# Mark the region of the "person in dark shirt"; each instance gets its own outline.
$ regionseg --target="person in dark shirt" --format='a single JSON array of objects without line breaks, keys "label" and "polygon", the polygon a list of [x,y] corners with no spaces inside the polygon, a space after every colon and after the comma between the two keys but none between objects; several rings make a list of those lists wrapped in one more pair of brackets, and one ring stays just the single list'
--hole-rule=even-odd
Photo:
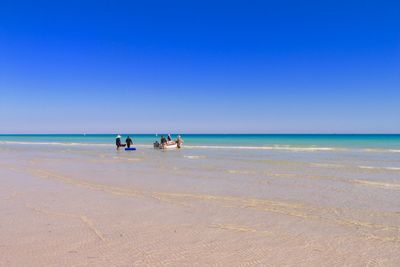
[{"label": "person in dark shirt", "polygon": [[168,141],[172,141],[171,133],[170,135],[169,133],[167,139],[168,137]]},{"label": "person in dark shirt", "polygon": [[122,146],[121,141],[121,136],[119,135],[117,135],[116,140],[116,145],[117,149],[120,149],[118,148]]},{"label": "person in dark shirt", "polygon": [[163,135],[161,138],[161,144],[163,145],[167,143],[167,141],[165,137]]},{"label": "person in dark shirt", "polygon": [[133,143],[132,139],[128,136],[126,139],[126,144],[129,149],[130,147]]}]

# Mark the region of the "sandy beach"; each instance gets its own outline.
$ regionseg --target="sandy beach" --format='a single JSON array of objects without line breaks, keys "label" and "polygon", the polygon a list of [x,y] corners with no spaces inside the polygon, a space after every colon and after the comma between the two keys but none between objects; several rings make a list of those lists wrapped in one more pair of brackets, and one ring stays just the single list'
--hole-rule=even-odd
[{"label": "sandy beach", "polygon": [[[246,151],[235,153],[228,149],[211,150],[191,149],[163,152],[145,148],[133,153],[117,152],[111,147],[71,147],[52,145],[4,145],[0,146],[0,266],[7,266],[398,266],[400,262],[400,184],[395,182],[400,173],[397,169],[361,168],[353,164],[359,157],[351,153],[274,151]],[[381,155],[371,154],[369,160],[373,161]]]}]

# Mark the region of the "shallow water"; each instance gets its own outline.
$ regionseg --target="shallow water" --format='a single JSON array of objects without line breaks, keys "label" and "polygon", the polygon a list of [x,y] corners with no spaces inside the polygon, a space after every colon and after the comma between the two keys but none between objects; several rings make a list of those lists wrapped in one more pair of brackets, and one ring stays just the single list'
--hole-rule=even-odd
[{"label": "shallow water", "polygon": [[[227,147],[239,149],[255,149],[314,150],[351,149],[363,149],[370,152],[384,150],[395,152],[400,152],[400,134],[391,134],[185,134],[183,136],[188,146],[200,148],[223,148]],[[29,143],[61,144],[66,145],[99,144],[113,144],[115,135],[111,134],[40,134],[33,135],[31,134],[10,135],[0,134],[0,142]],[[159,140],[162,135],[166,136],[166,134],[122,134],[122,139],[129,135],[133,138],[134,142],[141,145],[151,145],[155,140]],[[173,134],[173,139],[177,136]]]},{"label": "shallow water", "polygon": [[[372,145],[370,140],[362,145],[344,147],[331,144],[326,146],[334,149],[239,149],[235,146],[222,144],[205,146],[192,145],[189,138],[182,150],[161,151],[142,145],[134,152],[116,151],[112,145],[90,145],[86,146],[58,144],[53,140],[28,141],[18,143],[14,140],[4,140],[0,147],[0,169],[4,174],[1,179],[3,195],[17,199],[39,214],[67,214],[71,220],[78,218],[86,227],[89,237],[91,232],[101,243],[112,244],[121,249],[137,238],[143,242],[143,248],[157,250],[156,256],[146,257],[148,265],[161,264],[170,254],[169,263],[173,265],[190,263],[236,265],[243,263],[283,265],[312,265],[397,266],[400,261],[400,153],[395,153],[396,145]],[[125,251],[125,261],[117,251],[104,249],[110,254],[111,262],[128,264],[141,257],[138,248]],[[133,238],[117,244],[112,232],[116,229]],[[161,230],[170,227],[183,232],[174,238]],[[16,173],[18,179],[7,179],[6,172]],[[185,256],[173,254],[183,247],[187,250]],[[133,218],[135,211],[140,213],[141,219]],[[203,259],[203,255],[210,255],[210,261]],[[295,144],[297,148],[312,147]],[[137,233],[134,229],[142,229],[144,233]],[[60,194],[60,200],[51,193]],[[175,243],[164,243],[173,239]],[[105,265],[102,260],[96,264]],[[6,210],[12,206],[2,206]]]}]

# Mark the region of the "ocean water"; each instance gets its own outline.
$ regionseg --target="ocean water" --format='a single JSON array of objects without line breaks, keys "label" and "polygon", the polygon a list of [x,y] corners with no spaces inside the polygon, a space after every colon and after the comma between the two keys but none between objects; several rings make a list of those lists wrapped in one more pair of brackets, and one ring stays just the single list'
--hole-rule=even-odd
[{"label": "ocean water", "polygon": [[[219,249],[223,253],[236,253],[244,248],[234,246],[245,242],[248,256],[265,264],[297,266],[300,261],[305,266],[398,266],[400,246],[400,135],[182,135],[185,142],[182,149],[165,151],[153,150],[152,143],[161,136],[130,134],[139,149],[135,152],[117,151],[114,144],[115,135],[0,135],[0,176],[4,188],[13,185],[13,190],[26,197],[26,201],[37,210],[45,209],[60,214],[75,212],[90,217],[104,217],[107,224],[99,219],[106,237],[113,236],[111,225],[119,224],[121,216],[127,224],[133,220],[129,215],[137,213],[130,207],[140,204],[137,208],[145,213],[148,221],[168,221],[179,233],[181,225],[187,225],[187,236],[200,232],[203,238],[211,237],[201,249],[192,245],[198,241],[183,238],[175,245],[178,251],[185,247],[191,248],[190,255],[208,255]],[[74,194],[59,205],[54,192],[58,195]],[[139,207],[143,205],[159,206],[158,213]],[[221,244],[214,250],[206,249],[215,242]],[[97,202],[101,202],[101,212],[95,213]],[[149,249],[157,242],[147,239]],[[120,231],[136,228],[133,224]],[[12,172],[20,179],[12,179]],[[114,206],[110,205],[115,201],[119,204]],[[264,253],[260,248],[268,248]],[[47,196],[49,202],[43,202]]]},{"label": "ocean water", "polygon": [[[238,149],[271,149],[294,150],[357,150],[372,151],[377,150],[389,152],[400,152],[400,134],[181,134],[185,142],[185,147],[191,148]],[[76,145],[82,144],[89,145],[114,145],[115,134],[55,134],[49,135],[45,134],[31,135],[0,135],[0,142],[4,143],[25,144],[53,144]],[[143,146],[151,146],[153,142],[160,139],[161,134],[129,134],[136,144]],[[128,134],[122,134],[123,141]],[[173,139],[177,136],[173,134]]]}]

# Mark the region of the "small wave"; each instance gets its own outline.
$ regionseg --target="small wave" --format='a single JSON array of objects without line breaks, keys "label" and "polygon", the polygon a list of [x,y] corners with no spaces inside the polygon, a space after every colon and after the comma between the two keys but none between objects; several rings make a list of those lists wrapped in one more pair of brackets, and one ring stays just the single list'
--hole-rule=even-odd
[{"label": "small wave", "polygon": [[[334,151],[347,150],[343,148],[321,147],[301,147],[279,146],[232,146],[210,145],[187,145],[183,148],[194,149],[226,149],[249,150],[280,150],[301,152],[326,151]],[[38,142],[16,141],[0,141],[0,144],[9,145],[44,145],[67,146],[101,146],[105,147],[114,146],[113,144],[97,143],[88,143],[66,142]],[[136,147],[144,147],[148,148],[153,146],[152,145],[140,144],[135,144]]]},{"label": "small wave", "polygon": [[382,149],[366,148],[368,149],[363,149],[364,152],[368,152],[383,153],[400,153],[400,150],[398,149]]},{"label": "small wave", "polygon": [[0,144],[9,145],[47,145],[66,146],[110,146],[109,144],[91,143],[79,143],[69,142],[71,143],[65,142],[30,142],[10,141],[0,141]]},{"label": "small wave", "polygon": [[[351,150],[350,148],[338,147],[316,147],[312,146],[308,147],[298,147],[281,145],[271,146],[240,146],[218,145],[184,145],[183,148],[192,149],[220,149],[243,150],[276,150],[281,151],[304,152],[334,152],[347,151]],[[0,141],[0,145],[42,145],[65,146],[89,146],[106,147],[110,147],[115,146],[112,142],[108,143],[91,143],[69,142],[55,142],[15,141]],[[368,152],[391,153],[400,153],[400,150],[396,149],[380,149],[366,148],[358,151]],[[137,147],[147,148],[151,148],[154,146],[150,144],[133,144]]]},{"label": "small wave", "polygon": [[[102,143],[87,143],[67,142],[31,142],[11,141],[0,141],[0,145],[44,145],[63,146],[87,146],[106,147],[115,147],[115,145],[111,143],[110,144]],[[137,145],[135,144],[136,147],[144,147],[148,148],[149,147],[154,147],[151,145],[147,145],[143,144]]]},{"label": "small wave", "polygon": [[400,170],[400,167],[385,167],[385,169],[390,170]]},{"label": "small wave", "polygon": [[400,169],[400,167],[384,167],[368,166],[358,166],[358,168],[365,169],[383,170],[399,171]]},{"label": "small wave", "polygon": [[183,147],[186,147],[184,148],[205,149],[227,149],[248,150],[284,150],[289,151],[304,152],[325,151],[340,151],[347,150],[343,148],[323,147],[301,147],[279,146],[229,146],[207,145],[188,145]]}]

